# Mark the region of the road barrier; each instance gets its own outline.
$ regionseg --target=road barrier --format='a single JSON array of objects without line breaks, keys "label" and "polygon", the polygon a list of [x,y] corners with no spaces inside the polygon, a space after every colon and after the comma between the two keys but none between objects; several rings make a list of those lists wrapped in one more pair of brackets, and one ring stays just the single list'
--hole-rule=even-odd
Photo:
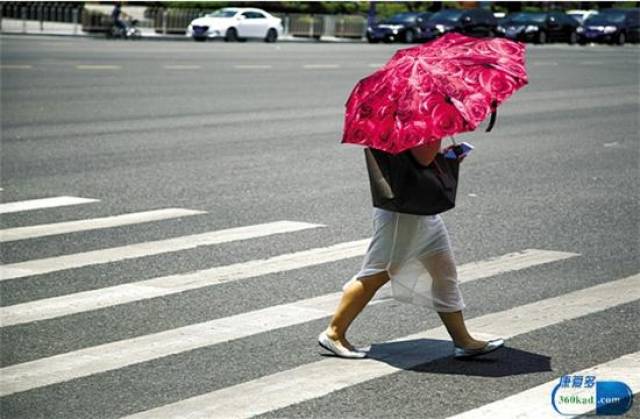
[{"label": "road barrier", "polygon": [[[108,31],[112,24],[110,13],[111,6],[98,5],[71,3],[4,2],[0,4],[0,29],[2,17],[23,20],[23,32],[26,32],[26,21],[35,20],[40,22],[40,29],[43,30],[43,22],[59,22],[74,23],[81,26],[84,32],[91,33]],[[363,39],[366,34],[367,18],[362,15],[329,15],[323,14],[273,13],[274,16],[281,18],[283,23],[284,35],[317,39],[324,37],[329,37]],[[187,26],[195,19],[206,15],[212,10],[154,7],[139,8],[138,27],[153,27],[156,33],[165,35],[172,34],[185,34]],[[77,26],[74,26],[74,33],[78,32]]]}]

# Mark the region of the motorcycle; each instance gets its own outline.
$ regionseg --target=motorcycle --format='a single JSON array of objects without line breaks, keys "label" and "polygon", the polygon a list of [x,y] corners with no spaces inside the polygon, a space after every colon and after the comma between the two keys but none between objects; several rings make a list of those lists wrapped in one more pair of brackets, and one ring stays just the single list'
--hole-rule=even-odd
[{"label": "motorcycle", "polygon": [[137,39],[141,38],[141,32],[136,26],[138,22],[137,18],[130,21],[126,21],[122,20],[123,26],[121,27],[113,23],[110,28],[106,32],[106,37],[110,39]]}]

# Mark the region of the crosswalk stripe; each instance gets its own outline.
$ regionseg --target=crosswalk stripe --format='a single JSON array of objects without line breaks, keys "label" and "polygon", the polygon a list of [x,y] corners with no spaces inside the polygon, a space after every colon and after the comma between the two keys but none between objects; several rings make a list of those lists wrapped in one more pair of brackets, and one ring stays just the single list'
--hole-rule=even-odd
[{"label": "crosswalk stripe", "polygon": [[[253,335],[314,320],[331,315],[340,300],[342,292],[338,292],[262,309],[131,339],[114,342],[7,367],[0,370],[0,387],[12,392],[24,391],[30,389],[148,361],[162,357]],[[569,253],[542,251],[538,258],[531,257],[536,252],[524,252],[524,256],[520,254],[510,254],[480,262],[469,263],[460,267],[460,282],[467,282],[494,275],[499,272],[494,268],[497,262],[502,260],[505,270],[520,269],[552,261],[550,256],[555,256],[555,260],[575,255]],[[380,303],[386,300],[376,300],[372,304]],[[522,261],[528,259],[528,265]]]},{"label": "crosswalk stripe", "polygon": [[135,258],[190,249],[198,247],[254,238],[283,233],[298,231],[313,228],[321,227],[325,225],[286,221],[278,221],[269,223],[247,226],[173,238],[93,251],[16,263],[0,266],[0,281],[31,276],[64,270],[119,261]]},{"label": "crosswalk stripe", "polygon": [[[551,405],[551,395],[553,390],[559,382],[559,378],[483,406],[450,417],[449,419],[472,419],[479,418],[506,419],[515,417],[525,419],[529,418],[534,419],[550,417],[556,418],[561,416]],[[634,394],[640,392],[640,352],[635,352],[589,368],[565,375],[596,375],[596,382],[600,379],[620,381],[629,386]],[[593,410],[594,406],[590,407],[586,406],[583,414]],[[577,415],[561,415],[565,418],[576,417]]]},{"label": "crosswalk stripe", "polygon": [[161,277],[143,281],[28,302],[0,308],[0,319],[3,327],[40,320],[47,319],[129,303],[182,292],[207,286],[301,268],[344,259],[364,254],[370,239],[356,241],[281,255],[266,259],[221,266],[195,272]]},{"label": "crosswalk stripe", "polygon": [[76,232],[109,228],[175,218],[206,213],[205,211],[200,211],[177,208],[169,208],[142,212],[131,213],[114,216],[49,224],[12,228],[0,230],[0,242],[15,241]]},{"label": "crosswalk stripe", "polygon": [[[186,274],[155,278],[149,280],[33,301],[4,307],[0,307],[0,321],[3,327],[59,317],[172,294],[210,285],[313,266],[363,255],[371,239],[366,239],[276,256],[272,258],[218,267]],[[476,263],[468,263],[457,268],[459,280],[463,282],[489,276],[577,256],[575,253],[533,249],[527,249]]]},{"label": "crosswalk stripe", "polygon": [[[245,418],[261,414],[326,395],[332,392],[452,355],[450,338],[444,326],[435,328],[371,346],[370,358],[351,360],[333,357],[287,370],[131,415],[126,418],[170,418],[174,417]],[[640,299],[640,273],[632,276],[517,307],[467,320],[467,325],[474,335],[485,340],[497,337],[509,338],[568,320],[574,319],[604,310],[608,308]]]},{"label": "crosswalk stripe", "polygon": [[0,204],[0,214],[1,214],[48,208],[75,205],[96,202],[100,200],[66,196],[60,196],[51,198],[35,199],[23,201],[11,202]]}]

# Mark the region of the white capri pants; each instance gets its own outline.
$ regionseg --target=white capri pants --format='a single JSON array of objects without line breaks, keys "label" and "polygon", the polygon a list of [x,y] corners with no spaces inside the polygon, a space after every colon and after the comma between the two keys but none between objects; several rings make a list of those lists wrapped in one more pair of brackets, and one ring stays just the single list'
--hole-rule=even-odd
[{"label": "white capri pants", "polygon": [[466,308],[459,286],[455,261],[451,248],[447,229],[440,215],[418,215],[395,212],[373,207],[373,229],[374,233],[368,248],[360,271],[342,286],[344,291],[354,280],[384,271],[388,273],[390,280],[380,288],[372,300],[392,298],[402,302],[428,307],[438,312],[454,312]]}]

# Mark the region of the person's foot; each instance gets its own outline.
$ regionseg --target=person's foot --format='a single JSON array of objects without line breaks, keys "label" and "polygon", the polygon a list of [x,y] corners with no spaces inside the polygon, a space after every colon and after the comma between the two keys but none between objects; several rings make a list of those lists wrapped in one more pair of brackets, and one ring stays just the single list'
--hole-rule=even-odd
[{"label": "person's foot", "polygon": [[463,343],[458,343],[454,342],[454,346],[465,349],[479,349],[485,347],[488,342],[488,341],[479,340],[473,339],[470,340]]},{"label": "person's foot", "polygon": [[[337,356],[345,358],[363,358],[367,356],[366,352],[354,348],[343,338],[341,339],[336,337],[335,334],[330,334],[334,337],[328,337],[328,331],[324,330],[318,337],[318,342],[320,346]],[[345,342],[351,348],[349,348],[341,342]]]},{"label": "person's foot", "polygon": [[487,341],[480,341],[473,339],[469,341],[462,345],[454,344],[454,358],[463,358],[470,357],[487,353],[491,352],[503,346],[504,344],[504,340],[500,338]]},{"label": "person's foot", "polygon": [[334,333],[331,329],[326,329],[324,332],[328,338],[330,338],[332,341],[337,342],[348,350],[353,351],[357,349],[351,345],[344,337],[340,337]]}]

